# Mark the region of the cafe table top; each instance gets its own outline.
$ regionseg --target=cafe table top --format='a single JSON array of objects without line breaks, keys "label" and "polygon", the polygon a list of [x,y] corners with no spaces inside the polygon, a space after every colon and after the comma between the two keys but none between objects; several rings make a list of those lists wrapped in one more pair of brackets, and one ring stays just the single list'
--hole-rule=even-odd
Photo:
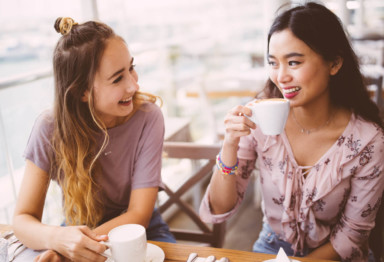
[{"label": "cafe table top", "polygon": [[[211,255],[215,256],[217,260],[223,257],[227,257],[230,262],[261,262],[267,260],[272,259],[276,257],[276,255],[265,254],[245,251],[236,250],[220,248],[216,248],[204,246],[187,244],[179,244],[154,241],[147,241],[150,243],[154,244],[158,246],[164,251],[165,255],[165,262],[186,262],[190,253],[197,253],[199,257],[207,257]],[[329,260],[325,260],[305,258],[294,258],[302,262],[330,262]],[[9,225],[0,224],[0,233],[11,230],[11,226]]]}]

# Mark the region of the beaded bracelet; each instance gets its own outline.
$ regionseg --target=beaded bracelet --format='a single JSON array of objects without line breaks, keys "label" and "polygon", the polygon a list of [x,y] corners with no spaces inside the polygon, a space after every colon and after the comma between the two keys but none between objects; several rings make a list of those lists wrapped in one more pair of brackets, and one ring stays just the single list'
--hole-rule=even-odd
[{"label": "beaded bracelet", "polygon": [[221,151],[217,156],[216,161],[216,165],[219,170],[225,175],[232,175],[236,173],[238,166],[238,158],[235,165],[231,167],[226,166],[221,160]]}]

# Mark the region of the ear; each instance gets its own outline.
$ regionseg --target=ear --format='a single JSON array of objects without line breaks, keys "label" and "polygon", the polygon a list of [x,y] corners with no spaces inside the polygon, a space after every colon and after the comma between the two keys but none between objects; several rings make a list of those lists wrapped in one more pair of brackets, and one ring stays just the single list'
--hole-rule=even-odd
[{"label": "ear", "polygon": [[82,96],[81,99],[82,102],[88,102],[89,96],[89,92],[87,89]]},{"label": "ear", "polygon": [[335,60],[331,63],[330,75],[336,75],[342,66],[343,64],[343,58],[339,56],[337,56]]}]

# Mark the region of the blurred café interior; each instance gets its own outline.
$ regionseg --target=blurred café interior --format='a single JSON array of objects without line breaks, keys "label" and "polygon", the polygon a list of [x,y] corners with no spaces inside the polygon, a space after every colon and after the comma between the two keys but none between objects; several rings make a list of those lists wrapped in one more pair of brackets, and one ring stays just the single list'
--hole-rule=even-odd
[{"label": "blurred caf\u00e9 interior", "polygon": [[[54,20],[60,16],[69,16],[80,22],[91,20],[100,20],[112,26],[115,31],[125,39],[135,60],[141,90],[156,94],[162,98],[166,129],[165,140],[171,142],[189,142],[213,145],[221,144],[223,129],[224,114],[235,105],[247,103],[261,90],[268,76],[265,67],[265,57],[266,33],[278,7],[290,1],[284,0],[135,0],[68,0],[64,1],[52,0],[0,0],[0,91],[0,224],[10,224],[24,166],[23,152],[35,119],[41,111],[52,106],[53,99],[52,54],[54,46],[60,36],[53,28]],[[368,87],[375,102],[383,109],[384,45],[384,0],[323,0],[322,2],[339,16],[359,57],[363,71],[369,83]],[[164,181],[174,191],[190,176],[186,170],[195,168],[201,164],[196,160],[181,159],[173,161],[165,153],[162,173]],[[60,189],[53,183],[50,187],[43,220],[48,223],[57,224],[62,223]],[[249,200],[244,203],[244,210],[232,219],[237,220],[250,216],[260,216],[260,196],[257,189],[257,173],[249,193]],[[197,208],[208,177],[192,190],[185,197]],[[224,242],[224,247],[247,250],[251,250],[253,241],[258,235],[252,235],[246,244],[234,236],[231,243]],[[246,228],[243,234],[257,234],[258,227],[250,231],[246,221],[238,223],[227,223],[227,240],[233,224]],[[168,222],[188,227],[184,219],[174,220],[178,213],[177,208],[165,215]],[[159,193],[159,204],[166,201],[167,196]]]}]

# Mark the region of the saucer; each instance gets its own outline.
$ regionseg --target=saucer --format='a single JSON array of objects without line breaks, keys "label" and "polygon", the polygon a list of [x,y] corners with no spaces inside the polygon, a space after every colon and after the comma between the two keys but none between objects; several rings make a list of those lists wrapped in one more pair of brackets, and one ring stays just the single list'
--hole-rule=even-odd
[{"label": "saucer", "polygon": [[159,246],[149,243],[147,243],[147,249],[146,258],[145,262],[163,262],[165,258],[165,256],[164,252]]},{"label": "saucer", "polygon": [[[278,260],[276,259],[269,259],[267,260],[262,261],[264,262],[278,262]],[[301,262],[301,261],[294,259],[290,259],[291,262]]]},{"label": "saucer", "polygon": [[[145,262],[163,262],[165,258],[165,256],[164,252],[161,248],[156,245],[149,243],[147,243],[147,249]],[[108,262],[113,262],[113,259],[109,258],[105,261]],[[108,255],[110,255],[110,252],[108,252]],[[108,249],[106,252],[109,251]]]}]

